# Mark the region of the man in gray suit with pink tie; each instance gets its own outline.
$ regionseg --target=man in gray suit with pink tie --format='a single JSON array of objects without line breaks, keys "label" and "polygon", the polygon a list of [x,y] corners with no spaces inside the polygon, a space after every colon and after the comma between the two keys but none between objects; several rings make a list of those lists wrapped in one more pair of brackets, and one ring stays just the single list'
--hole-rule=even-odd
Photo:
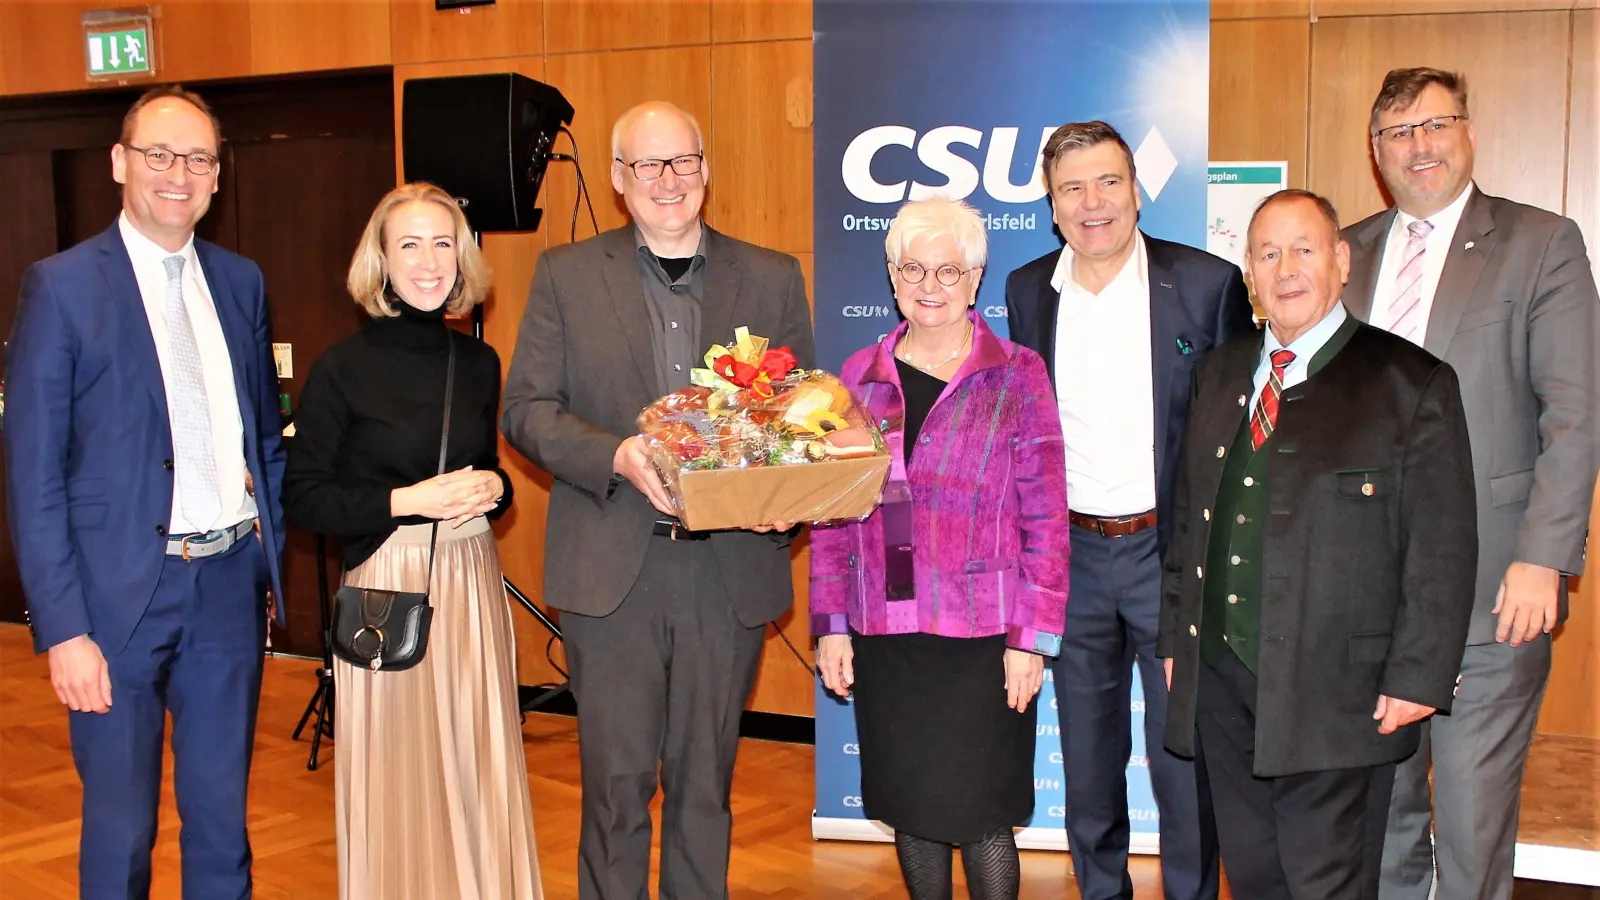
[{"label": "man in gray suit with pink tie", "polygon": [[[1568,218],[1481,192],[1471,179],[1477,134],[1469,113],[1465,77],[1435,68],[1390,71],[1373,105],[1370,132],[1374,156],[1395,206],[1343,230],[1353,255],[1345,302],[1355,316],[1413,341],[1452,366],[1461,379],[1475,475],[1479,546],[1475,605],[1453,708],[1425,725],[1421,750],[1399,768],[1390,812],[1381,896],[1387,900],[1423,900],[1436,880],[1438,900],[1510,898],[1522,774],[1550,670],[1552,630],[1565,619],[1569,577],[1580,575],[1596,472],[1597,292],[1579,227]],[[1427,773],[1433,769],[1432,804]]]}]

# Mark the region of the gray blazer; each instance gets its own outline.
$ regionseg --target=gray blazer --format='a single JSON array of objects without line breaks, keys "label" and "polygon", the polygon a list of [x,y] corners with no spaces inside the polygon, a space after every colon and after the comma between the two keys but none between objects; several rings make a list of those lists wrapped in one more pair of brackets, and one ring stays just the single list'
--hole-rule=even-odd
[{"label": "gray blazer", "polygon": [[[512,446],[554,477],[547,518],[543,600],[553,607],[583,615],[604,616],[618,608],[640,573],[657,512],[627,480],[612,484],[612,462],[619,443],[637,432],[636,416],[658,396],[651,338],[631,224],[574,244],[551,248],[540,256],[506,381],[501,429]],[[733,239],[708,228],[701,339],[706,345],[730,342],[738,325],[770,339],[772,346],[790,346],[802,367],[814,366],[814,342],[803,274],[795,258]],[[734,610],[748,628],[776,619],[793,603],[788,536],[730,530],[710,536]]]},{"label": "gray blazer", "polygon": [[[1427,325],[1424,348],[1449,363],[1459,376],[1473,459],[1479,542],[1475,605],[1467,643],[1493,643],[1498,618],[1491,614],[1505,569],[1514,559],[1580,575],[1600,449],[1597,445],[1597,355],[1600,351],[1600,301],[1581,233],[1573,220],[1536,208],[1473,190],[1450,246]],[[1343,230],[1352,255],[1350,279],[1344,295],[1348,310],[1363,320],[1369,319],[1388,232],[1397,210],[1390,208]],[[1566,618],[1566,596],[1562,590],[1560,617]]]}]

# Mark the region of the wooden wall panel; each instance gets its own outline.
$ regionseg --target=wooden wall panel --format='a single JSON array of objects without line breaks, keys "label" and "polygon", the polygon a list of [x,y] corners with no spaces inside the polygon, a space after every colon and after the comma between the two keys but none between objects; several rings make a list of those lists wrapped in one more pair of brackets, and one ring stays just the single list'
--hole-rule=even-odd
[{"label": "wooden wall panel", "polygon": [[1600,12],[1585,10],[1573,15],[1573,66],[1571,84],[1570,122],[1567,129],[1568,155],[1566,178],[1566,214],[1577,222],[1583,230],[1592,264],[1600,272]]},{"label": "wooden wall panel", "polygon": [[812,5],[808,0],[712,0],[711,36],[712,42],[727,42],[796,39],[811,40],[813,30]]},{"label": "wooden wall panel", "polygon": [[87,10],[117,7],[117,3],[106,0],[100,2],[25,0],[21,2],[0,3],[0,63],[5,66],[3,79],[6,91],[15,94],[84,90],[90,87],[84,75],[84,59],[82,44],[81,14]]},{"label": "wooden wall panel", "polygon": [[388,65],[392,61],[389,4],[370,0],[250,0],[250,44],[253,73],[259,75]]},{"label": "wooden wall panel", "polygon": [[546,0],[546,52],[551,54],[601,50],[680,46],[706,43],[710,41],[711,17],[709,0]]},{"label": "wooden wall panel", "polygon": [[433,0],[390,0],[394,63],[406,63],[537,55],[544,53],[544,0],[499,0],[493,5],[446,11],[436,11]]},{"label": "wooden wall panel", "polygon": [[1580,579],[1579,588],[1575,596],[1570,597],[1568,620],[1555,635],[1551,674],[1536,729],[1539,733],[1571,735],[1600,739],[1600,666],[1600,571],[1595,560],[1595,541],[1600,532],[1600,488],[1597,488],[1590,523],[1590,552],[1587,564],[1590,574]]},{"label": "wooden wall panel", "polygon": [[1307,101],[1312,27],[1308,19],[1274,18],[1213,21],[1210,87],[1210,159],[1215,160],[1287,160],[1290,186],[1305,187],[1308,121],[1309,114]]},{"label": "wooden wall panel", "polygon": [[1425,64],[1464,72],[1469,80],[1471,112],[1477,127],[1476,183],[1486,191],[1552,210],[1562,210],[1562,178],[1566,154],[1559,123],[1566,121],[1570,12],[1519,13],[1332,19],[1317,22],[1313,37],[1308,170],[1310,187],[1331,197],[1345,222],[1354,222],[1387,206],[1371,158],[1367,127],[1371,104],[1385,73],[1392,68]]},{"label": "wooden wall panel", "polygon": [[237,2],[216,3],[205,0],[168,0],[160,4],[161,13],[158,36],[161,67],[156,76],[162,81],[190,81],[245,77],[252,73],[252,59],[246,48],[250,47],[251,19],[249,4]]},{"label": "wooden wall panel", "polygon": [[[629,107],[648,100],[667,100],[681,106],[697,118],[709,147],[712,135],[711,48],[700,46],[631,51],[553,55],[547,57],[548,82],[562,91],[576,111],[571,129],[577,139],[584,174],[601,231],[626,223],[626,213],[610,182],[611,130],[616,118]],[[570,240],[571,211],[576,198],[576,180],[569,164],[553,164],[548,171],[545,190],[548,239],[552,245]],[[579,214],[578,239],[592,234],[586,209]],[[551,34],[555,35],[553,8]],[[713,184],[719,175],[713,168]],[[564,139],[556,146],[566,148]]]},{"label": "wooden wall panel", "polygon": [[[1211,19],[1213,23],[1223,20],[1276,17],[1298,17],[1309,21],[1312,0],[1211,0]],[[1247,45],[1233,44],[1230,48],[1231,53],[1254,48]],[[1213,36],[1213,48],[1218,47]],[[1213,64],[1217,55],[1213,52]]]},{"label": "wooden wall panel", "polygon": [[1501,12],[1520,12],[1546,10],[1564,10],[1573,8],[1575,0],[1314,0],[1314,13],[1319,18],[1361,16],[1379,17],[1383,16]]},{"label": "wooden wall panel", "polygon": [[711,172],[708,218],[715,226],[739,238],[786,252],[811,251],[813,240],[812,218],[813,192],[811,109],[812,44],[810,40],[716,45],[711,55],[712,107],[709,157]]}]

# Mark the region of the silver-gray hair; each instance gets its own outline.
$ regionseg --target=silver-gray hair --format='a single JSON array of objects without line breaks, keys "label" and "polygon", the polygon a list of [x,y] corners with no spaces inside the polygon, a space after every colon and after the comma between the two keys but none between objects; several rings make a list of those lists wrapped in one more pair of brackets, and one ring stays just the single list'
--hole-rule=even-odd
[{"label": "silver-gray hair", "polygon": [[889,228],[885,241],[887,260],[898,267],[910,245],[915,239],[948,235],[954,240],[966,268],[985,266],[987,257],[987,229],[983,218],[975,209],[963,201],[944,198],[933,198],[908,202],[900,207]]}]

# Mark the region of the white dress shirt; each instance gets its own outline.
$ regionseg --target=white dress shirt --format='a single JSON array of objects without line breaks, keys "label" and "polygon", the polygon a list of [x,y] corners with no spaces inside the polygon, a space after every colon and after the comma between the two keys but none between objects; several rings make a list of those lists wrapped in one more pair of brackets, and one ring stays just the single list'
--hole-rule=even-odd
[{"label": "white dress shirt", "polygon": [[[208,402],[220,498],[220,518],[214,523],[197,523],[185,518],[175,485],[168,534],[177,535],[224,528],[257,516],[257,506],[246,490],[242,424],[230,352],[191,237],[178,254],[167,251],[137,231],[124,214],[119,217],[119,230],[133,267],[156,348],[164,385],[172,380],[168,329],[165,311],[167,277],[163,259],[176,254],[185,257],[182,279],[184,298],[200,353],[202,373]],[[168,392],[169,424],[172,416],[173,397]]]},{"label": "white dress shirt", "polygon": [[1096,295],[1078,285],[1072,275],[1073,250],[1064,246],[1050,284],[1061,294],[1056,323],[1055,366],[1058,406],[1064,434],[1068,496],[1071,509],[1089,516],[1116,517],[1143,513],[1156,507],[1153,384],[1149,287],[1145,241],[1136,231],[1134,251],[1118,274]]},{"label": "white dress shirt", "polygon": [[[1425,240],[1418,311],[1419,319],[1416,333],[1419,343],[1425,337],[1432,306],[1443,268],[1463,211],[1474,189],[1470,181],[1459,197],[1444,209],[1426,220],[1434,227]],[[1373,294],[1369,323],[1385,330],[1392,330],[1393,323],[1391,306],[1398,292],[1398,277],[1405,261],[1405,248],[1410,238],[1409,226],[1419,219],[1399,210],[1391,225]]]},{"label": "white dress shirt", "polygon": [[1322,319],[1285,347],[1279,340],[1269,325],[1266,329],[1261,356],[1254,374],[1253,391],[1246,408],[1253,412],[1270,374],[1272,353],[1280,349],[1288,349],[1296,356],[1285,369],[1281,382],[1283,391],[1307,381],[1310,362],[1333,336],[1349,316],[1341,300]]}]

